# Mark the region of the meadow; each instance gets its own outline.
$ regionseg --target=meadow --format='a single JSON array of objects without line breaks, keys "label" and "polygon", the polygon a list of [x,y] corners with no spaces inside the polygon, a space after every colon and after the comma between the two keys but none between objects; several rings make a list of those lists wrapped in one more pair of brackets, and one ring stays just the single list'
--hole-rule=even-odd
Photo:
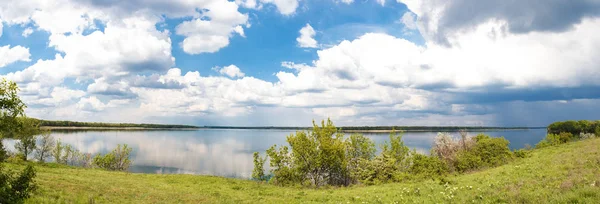
[{"label": "meadow", "polygon": [[[316,188],[296,186],[283,187],[256,181],[209,176],[142,174],[73,167],[54,163],[41,164],[33,163],[36,170],[35,182],[38,188],[25,203],[216,203],[596,203],[600,198],[600,138],[595,138],[533,150],[524,158],[519,158],[501,166],[462,174],[452,175],[439,179],[424,180],[368,186],[356,185],[348,187],[325,187]],[[19,170],[25,168],[27,162],[6,162],[5,167],[12,170]]]}]

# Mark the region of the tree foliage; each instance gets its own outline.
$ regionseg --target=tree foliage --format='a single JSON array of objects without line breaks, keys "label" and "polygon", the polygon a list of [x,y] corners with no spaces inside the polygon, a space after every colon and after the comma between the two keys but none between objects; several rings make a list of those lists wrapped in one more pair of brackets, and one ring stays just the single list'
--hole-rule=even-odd
[{"label": "tree foliage", "polygon": [[548,133],[551,134],[570,133],[577,136],[581,133],[596,133],[596,132],[600,133],[600,120],[594,121],[585,120],[581,120],[577,121],[570,120],[566,121],[555,122],[549,125],[547,129]]},{"label": "tree foliage", "polygon": [[261,158],[259,152],[254,152],[253,157],[254,167],[252,175],[252,178],[255,180],[261,181],[266,180],[265,172],[264,168],[264,164],[267,158]]},{"label": "tree foliage", "polygon": [[[18,96],[19,89],[16,83],[7,81],[3,79],[0,83],[0,163],[5,160],[7,153],[2,144],[2,139],[7,137],[12,138],[16,135],[21,136],[20,141],[22,149],[26,157],[30,150],[32,150],[29,140],[24,141],[23,138],[32,138],[35,134],[28,135],[37,127],[32,127],[30,121],[24,117],[24,113],[25,105]],[[19,203],[30,196],[30,193],[36,188],[33,179],[35,176],[35,169],[31,166],[27,166],[21,173],[17,174],[4,169],[1,163],[0,164],[0,203]],[[26,135],[31,137],[22,137]]]},{"label": "tree foliage", "polygon": [[35,157],[38,161],[39,162],[43,163],[46,159],[51,157],[52,151],[54,147],[56,142],[55,141],[51,136],[49,132],[44,132],[39,138],[38,143],[36,146],[35,153]]},{"label": "tree foliage", "polygon": [[115,171],[126,171],[131,163],[131,161],[129,158],[132,148],[128,147],[125,143],[124,145],[119,144],[117,147],[110,152],[104,155],[99,155],[101,154],[96,155],[93,159],[93,164],[98,167],[108,170]]}]

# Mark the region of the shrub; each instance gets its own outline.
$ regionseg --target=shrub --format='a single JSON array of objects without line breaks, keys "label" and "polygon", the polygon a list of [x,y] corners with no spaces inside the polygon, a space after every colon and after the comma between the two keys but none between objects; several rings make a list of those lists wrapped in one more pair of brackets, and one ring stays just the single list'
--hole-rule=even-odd
[{"label": "shrub", "polygon": [[35,150],[35,155],[36,159],[40,162],[44,162],[45,160],[46,159],[50,157],[53,149],[55,145],[55,140],[51,137],[49,132],[46,132],[42,134],[42,135],[39,139],[37,146]]},{"label": "shrub", "polygon": [[514,153],[515,157],[520,158],[524,158],[528,157],[530,152],[528,151],[530,150],[522,149],[518,149],[520,150],[516,150],[512,153]]},{"label": "shrub", "polygon": [[455,171],[455,168],[457,160],[457,155],[459,151],[467,151],[471,149],[475,146],[476,142],[474,138],[469,136],[463,131],[461,131],[461,139],[458,140],[453,138],[450,134],[446,133],[439,133],[434,140],[433,146],[431,150],[431,154],[438,157],[441,160],[446,163],[450,171]]},{"label": "shrub", "polygon": [[298,175],[301,183],[308,182],[315,186],[330,185],[348,185],[348,173],[346,168],[344,134],[338,131],[338,130],[329,119],[326,124],[323,120],[320,127],[313,121],[313,131],[309,132],[301,131],[286,137],[291,148],[292,160],[292,167]]},{"label": "shrub", "polygon": [[356,183],[361,177],[358,172],[362,163],[366,161],[372,160],[375,156],[376,149],[375,148],[375,143],[368,138],[361,134],[353,134],[345,140],[346,148],[346,157],[348,165],[348,170],[350,174],[350,183]]},{"label": "shrub", "polygon": [[500,138],[495,138],[482,134],[478,134],[475,138],[476,143],[471,149],[459,151],[456,158],[456,171],[462,172],[479,169],[485,167],[493,167],[501,165],[507,163],[512,157],[512,153],[509,148],[509,141],[502,137]]},{"label": "shrub", "polygon": [[287,146],[283,146],[278,149],[276,145],[274,145],[266,151],[267,154],[270,159],[269,163],[271,168],[271,172],[272,176],[270,181],[278,185],[287,185],[291,184],[298,183],[299,180],[297,175],[292,166],[292,162],[289,154],[289,150]]},{"label": "shrub", "polygon": [[560,137],[559,135],[555,134],[547,134],[545,138],[546,139],[541,140],[537,145],[536,143],[536,148],[542,148],[550,146],[553,146],[561,144]]},{"label": "shrub", "polygon": [[405,180],[409,177],[408,174],[411,162],[411,153],[406,145],[402,142],[402,134],[394,131],[389,136],[390,140],[382,145],[382,152],[372,160],[364,158],[359,160],[359,167],[352,173],[355,178],[362,183],[369,185],[382,183],[397,182]]},{"label": "shrub", "polygon": [[0,137],[0,163],[4,162],[9,156],[8,152],[6,150],[3,145],[2,139]]},{"label": "shrub", "polygon": [[0,166],[0,203],[22,203],[25,199],[29,198],[31,193],[37,188],[33,180],[35,176],[35,172],[34,168],[29,164],[17,177]]},{"label": "shrub", "polygon": [[410,168],[409,172],[418,178],[435,178],[444,175],[448,173],[448,167],[445,162],[444,162],[437,157],[433,156],[428,156],[420,154],[412,154],[412,164]]},{"label": "shrub", "polygon": [[557,122],[553,123],[548,126],[548,133],[553,134],[558,134],[564,132],[570,133],[574,135],[578,135],[583,132],[586,133],[591,133],[596,131],[596,129],[600,128],[600,121],[593,121],[582,120],[578,121],[565,121]]},{"label": "shrub", "polygon": [[109,153],[103,155],[97,154],[93,159],[93,164],[98,167],[103,169],[115,171],[126,171],[131,163],[129,156],[133,148],[129,148],[126,144],[123,145],[119,144],[116,148]]},{"label": "shrub", "polygon": [[254,152],[253,156],[254,160],[254,170],[253,168],[252,178],[256,180],[262,181],[266,179],[266,177],[264,173],[265,172],[264,168],[264,164],[267,158],[261,158],[258,152]]},{"label": "shrub", "polygon": [[64,147],[59,139],[56,143],[56,146],[53,148],[52,153],[52,157],[53,157],[55,162],[58,163],[65,163],[67,162],[63,162],[62,157]]},{"label": "shrub", "polygon": [[559,140],[561,144],[562,144],[572,141],[576,139],[572,133],[568,132],[561,132],[559,135]]},{"label": "shrub", "polygon": [[593,133],[580,133],[579,138],[583,140],[587,139],[591,139],[596,137],[597,136]]}]

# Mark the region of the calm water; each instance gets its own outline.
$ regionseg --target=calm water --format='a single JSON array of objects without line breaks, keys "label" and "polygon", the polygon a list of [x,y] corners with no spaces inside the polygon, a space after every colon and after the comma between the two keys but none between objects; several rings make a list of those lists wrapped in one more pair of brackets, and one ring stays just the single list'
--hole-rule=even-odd
[{"label": "calm water", "polygon": [[[180,174],[202,174],[245,178],[250,177],[253,168],[252,153],[258,151],[262,153],[274,144],[285,145],[286,136],[294,131],[262,130],[226,130],[210,129],[212,130],[180,131],[112,131],[97,132],[93,131],[64,133],[59,131],[51,134],[55,138],[72,145],[82,152],[91,153],[105,153],[120,144],[127,144],[134,149],[131,156],[133,163],[130,169],[131,172]],[[492,136],[503,136],[510,141],[511,149],[522,148],[527,144],[534,145],[546,135],[546,129],[535,129],[531,130],[484,132]],[[432,132],[419,132],[415,133],[405,133],[403,138],[406,145],[420,152],[428,153],[436,133]],[[387,140],[389,134],[385,133],[365,134],[378,144],[382,143]],[[7,141],[6,147],[13,150],[14,141]],[[475,131],[469,135],[476,135]]]}]

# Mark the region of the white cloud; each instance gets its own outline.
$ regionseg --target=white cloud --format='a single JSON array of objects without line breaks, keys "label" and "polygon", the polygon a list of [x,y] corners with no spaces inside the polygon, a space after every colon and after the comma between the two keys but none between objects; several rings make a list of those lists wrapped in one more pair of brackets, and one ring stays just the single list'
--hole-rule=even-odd
[{"label": "white cloud", "polygon": [[0,37],[2,37],[3,33],[3,22],[1,18],[0,19]]},{"label": "white cloud", "polygon": [[314,38],[314,37],[316,34],[315,30],[313,29],[311,25],[307,23],[305,27],[304,27],[299,31],[300,35],[296,40],[297,41],[299,46],[305,48],[317,48],[317,42]]},{"label": "white cloud", "polygon": [[31,61],[30,57],[29,48],[27,48],[20,46],[15,46],[11,48],[10,45],[6,45],[8,46],[4,46],[0,47],[0,68],[1,68],[18,61],[23,61],[27,62]]},{"label": "white cloud", "polygon": [[382,7],[383,6],[385,5],[385,1],[387,0],[376,0],[378,4],[379,3]]},{"label": "white cloud", "polygon": [[22,32],[22,36],[26,38],[34,32],[32,28],[29,27],[27,28]]},{"label": "white cloud", "polygon": [[[138,0],[111,2],[110,7],[98,1],[73,1],[11,0],[0,2],[0,18],[8,25],[18,25],[51,33],[48,45],[60,52],[52,59],[39,60],[24,70],[6,74],[3,76],[20,84],[24,101],[33,105],[29,110],[36,116],[78,118],[119,119],[143,120],[147,118],[220,118],[224,117],[237,118],[256,116],[269,109],[286,109],[286,115],[302,115],[308,117],[331,117],[343,123],[363,124],[365,120],[375,124],[398,121],[409,124],[455,124],[457,117],[469,124],[494,123],[494,114],[501,112],[486,105],[472,105],[472,100],[491,97],[472,97],[487,91],[501,91],[518,94],[522,90],[534,91],[538,89],[592,87],[600,86],[600,71],[597,67],[600,46],[600,19],[588,16],[567,29],[554,32],[533,26],[530,32],[516,32],[510,18],[485,18],[458,25],[449,24],[448,16],[455,17],[453,1],[445,7],[438,1],[404,1],[412,12],[406,12],[400,20],[409,29],[418,29],[424,36],[425,44],[421,45],[383,33],[368,33],[316,51],[318,56],[312,63],[281,62],[282,71],[275,74],[276,79],[272,82],[247,76],[235,65],[217,68],[221,76],[202,76],[196,71],[184,73],[176,67],[172,52],[171,31],[155,28],[166,17],[186,19],[173,32],[184,37],[181,47],[188,54],[213,53],[229,45],[231,38],[245,35],[244,29],[250,27],[248,14],[241,13],[238,6],[260,10],[264,4],[274,4],[282,15],[291,15],[297,10],[298,1],[263,0],[259,1],[191,0],[178,0],[169,2]],[[30,61],[29,51],[26,47],[0,47],[0,67],[18,61]],[[316,32],[309,23],[301,30],[297,42],[300,47],[318,48],[320,44],[314,39]],[[517,94],[510,97],[496,97],[494,104],[529,99]],[[86,91],[65,87],[64,83],[72,79]],[[568,101],[582,96],[562,96],[557,98]],[[97,25],[105,26],[104,30],[96,29]]]},{"label": "white cloud", "polygon": [[400,20],[401,23],[408,29],[413,30],[417,29],[416,21],[416,17],[414,13],[410,12],[405,12],[407,13],[404,13]]},{"label": "white cloud", "polygon": [[286,68],[293,69],[300,71],[304,69],[307,69],[312,68],[308,65],[303,63],[301,64],[297,64],[293,62],[291,62],[285,61],[281,63],[281,66]]},{"label": "white cloud", "polygon": [[246,8],[253,9],[259,9],[260,5],[257,1],[258,0],[236,0],[235,2],[239,5],[241,5]]},{"label": "white cloud", "polygon": [[284,15],[289,15],[294,14],[299,4],[298,1],[299,0],[261,0],[261,2],[265,3],[269,3],[274,4],[279,12],[280,13]]},{"label": "white cloud", "polygon": [[78,99],[82,97],[86,94],[84,91],[79,90],[75,90],[64,87],[54,87],[49,95],[45,96],[41,94],[39,95],[35,95],[32,97],[25,96],[24,98],[29,102],[28,105],[39,105],[51,107],[56,107],[61,105],[65,103],[69,103],[73,100]]},{"label": "white cloud", "polygon": [[350,4],[354,2],[354,0],[338,0],[341,2],[346,4]]},{"label": "white cloud", "polygon": [[243,77],[246,75],[235,65],[228,65],[230,66],[221,67],[223,68],[216,67],[216,69],[221,75],[225,75],[231,78],[236,78]]},{"label": "white cloud", "polygon": [[229,43],[229,39],[234,32],[244,36],[243,28],[239,25],[246,24],[248,20],[248,15],[238,12],[238,6],[235,2],[223,1],[216,1],[206,6],[208,11],[203,14],[203,17],[209,17],[211,20],[206,20],[201,17],[188,21],[182,23],[176,27],[176,34],[186,36],[181,46],[185,52],[190,54],[211,53],[215,52],[228,45]]},{"label": "white cloud", "polygon": [[92,96],[87,98],[82,98],[77,104],[77,108],[84,111],[89,111],[93,112],[105,110],[104,109],[108,106],[105,104],[96,97],[94,96]]}]

